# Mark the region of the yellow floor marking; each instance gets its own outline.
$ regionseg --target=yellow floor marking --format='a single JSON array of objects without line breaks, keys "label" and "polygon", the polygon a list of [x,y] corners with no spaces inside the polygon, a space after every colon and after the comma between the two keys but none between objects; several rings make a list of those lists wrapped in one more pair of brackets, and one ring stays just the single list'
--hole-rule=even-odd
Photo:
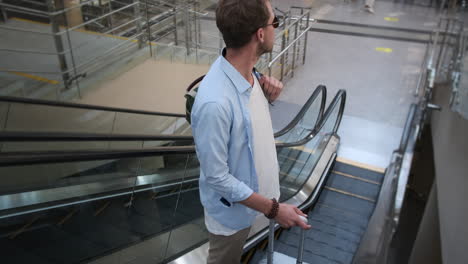
[{"label": "yellow floor marking", "polygon": [[8,71],[9,73],[24,77],[38,81],[39,81],[55,85],[59,84],[59,81],[55,80],[51,80],[46,78],[35,75],[24,73],[20,72]]},{"label": "yellow floor marking", "polygon": [[380,52],[391,53],[393,50],[390,48],[381,47],[377,47],[375,50]]},{"label": "yellow floor marking", "polygon": [[338,189],[327,186],[323,187],[328,190],[336,192],[350,196],[361,199],[375,203],[375,200],[363,196],[348,192]]},{"label": "yellow floor marking", "polygon": [[21,18],[16,17],[12,17],[8,19],[19,21],[30,23],[42,25],[51,25],[49,24],[44,22],[40,22],[32,20]]},{"label": "yellow floor marking", "polygon": [[379,167],[366,164],[355,161],[354,161],[340,157],[338,157],[337,156],[336,161],[350,165],[361,168],[376,172],[381,173],[385,173],[385,169]]},{"label": "yellow floor marking", "polygon": [[355,176],[341,172],[333,170],[332,169],[332,173],[338,174],[343,176],[351,178],[365,182],[377,185],[382,185],[378,182],[370,180]]},{"label": "yellow floor marking", "polygon": [[385,17],[384,20],[392,22],[398,22],[399,20],[399,18],[395,17]]},{"label": "yellow floor marking", "polygon": [[[72,31],[75,31],[89,34],[101,36],[106,36],[106,37],[118,39],[123,40],[127,40],[130,38],[108,34],[106,34],[98,32],[91,31],[83,29],[76,29]],[[132,42],[138,42],[138,40],[134,39],[133,38]]]}]

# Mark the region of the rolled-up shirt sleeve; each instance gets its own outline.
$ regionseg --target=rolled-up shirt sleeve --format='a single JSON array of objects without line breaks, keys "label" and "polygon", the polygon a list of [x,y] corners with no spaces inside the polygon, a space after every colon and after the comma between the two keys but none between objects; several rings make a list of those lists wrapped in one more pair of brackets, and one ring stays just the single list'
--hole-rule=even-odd
[{"label": "rolled-up shirt sleeve", "polygon": [[248,198],[254,192],[251,188],[231,174],[228,165],[228,148],[230,137],[230,129],[232,117],[218,102],[209,102],[201,105],[196,114],[192,114],[192,132],[195,140],[197,155],[207,184],[219,194],[230,202],[235,202],[242,201]]}]

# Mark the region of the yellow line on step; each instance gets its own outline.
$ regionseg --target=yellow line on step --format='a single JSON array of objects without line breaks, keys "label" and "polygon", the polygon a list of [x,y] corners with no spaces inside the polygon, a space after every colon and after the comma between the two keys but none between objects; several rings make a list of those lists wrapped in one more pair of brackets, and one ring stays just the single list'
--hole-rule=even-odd
[{"label": "yellow line on step", "polygon": [[323,187],[328,190],[336,192],[350,196],[364,200],[369,201],[375,203],[375,200],[371,199],[367,197],[363,196],[348,192],[338,189],[327,186]]},{"label": "yellow line on step", "polygon": [[333,170],[332,173],[338,174],[343,176],[351,178],[365,182],[377,185],[382,185],[378,182],[366,179],[360,177],[345,173]]},{"label": "yellow line on step", "polygon": [[340,157],[338,157],[337,156],[336,161],[350,165],[368,170],[380,173],[385,173],[385,169],[379,167],[366,164],[355,161]]}]

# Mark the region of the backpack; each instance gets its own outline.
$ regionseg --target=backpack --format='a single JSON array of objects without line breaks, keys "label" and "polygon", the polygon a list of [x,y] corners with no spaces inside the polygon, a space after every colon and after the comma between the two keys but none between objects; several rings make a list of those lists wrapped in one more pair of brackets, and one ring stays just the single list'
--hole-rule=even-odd
[{"label": "backpack", "polygon": [[[194,104],[196,95],[198,91],[199,86],[197,86],[203,79],[206,75],[202,75],[196,79],[188,86],[186,90],[186,94],[184,96],[186,100],[185,106],[186,110],[185,113],[185,117],[188,123],[191,124],[191,113],[193,105]],[[254,68],[252,70],[254,74],[258,80],[259,82],[263,75]]]}]

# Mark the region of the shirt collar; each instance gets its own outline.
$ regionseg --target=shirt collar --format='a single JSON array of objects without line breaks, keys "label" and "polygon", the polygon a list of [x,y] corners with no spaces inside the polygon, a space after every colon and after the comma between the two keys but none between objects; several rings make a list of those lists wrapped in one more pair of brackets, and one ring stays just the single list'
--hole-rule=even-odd
[{"label": "shirt collar", "polygon": [[226,48],[225,47],[222,51],[221,62],[221,68],[232,82],[237,89],[239,93],[243,93],[248,90],[251,86],[249,82],[225,59],[226,52]]}]

